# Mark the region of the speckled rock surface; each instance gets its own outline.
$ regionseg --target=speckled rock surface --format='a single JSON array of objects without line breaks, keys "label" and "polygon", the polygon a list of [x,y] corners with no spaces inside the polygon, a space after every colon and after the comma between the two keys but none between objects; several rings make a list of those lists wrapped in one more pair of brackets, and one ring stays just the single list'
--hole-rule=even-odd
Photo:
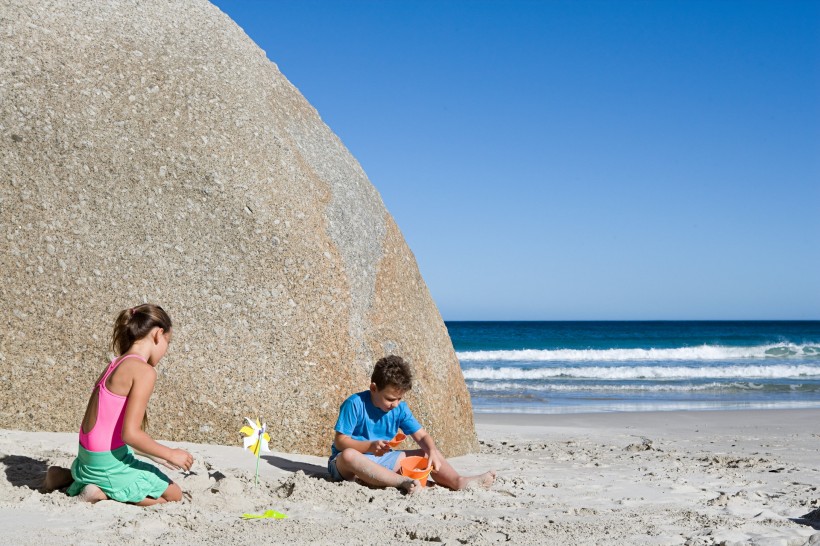
[{"label": "speckled rock surface", "polygon": [[367,388],[374,360],[389,353],[405,355],[417,373],[416,386],[407,401],[449,456],[477,449],[470,401],[449,337],[405,241],[361,167],[308,103],[237,25],[207,1],[7,0],[0,5],[0,301],[0,428],[76,431],[92,384],[110,357],[109,337],[116,312],[145,300],[161,304],[176,322],[173,347],[160,366],[157,388],[149,406],[152,435],[163,439],[234,444],[244,416],[261,416],[271,427],[274,450],[327,454],[339,404],[350,393]]}]

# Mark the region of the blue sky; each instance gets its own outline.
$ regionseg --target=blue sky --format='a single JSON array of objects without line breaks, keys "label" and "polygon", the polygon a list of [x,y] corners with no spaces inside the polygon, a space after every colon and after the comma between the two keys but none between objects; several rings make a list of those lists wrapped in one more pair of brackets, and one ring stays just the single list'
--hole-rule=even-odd
[{"label": "blue sky", "polygon": [[364,168],[404,234],[444,320],[820,319],[820,1],[483,1],[280,1],[218,0],[213,2],[234,19],[313,105]]}]

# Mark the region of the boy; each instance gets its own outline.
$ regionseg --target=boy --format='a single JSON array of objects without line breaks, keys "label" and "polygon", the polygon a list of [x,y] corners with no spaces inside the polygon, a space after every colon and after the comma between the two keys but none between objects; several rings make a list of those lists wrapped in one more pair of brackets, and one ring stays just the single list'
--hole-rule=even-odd
[{"label": "boy", "polygon": [[[419,482],[399,475],[400,461],[407,455],[427,455],[433,468],[432,476],[436,483],[455,490],[465,489],[473,481],[489,488],[497,473],[492,470],[479,475],[466,477],[458,474],[437,448],[432,438],[414,418],[406,403],[402,401],[404,394],[412,388],[412,375],[409,365],[400,357],[392,355],[381,359],[375,365],[369,390],[351,395],[340,407],[328,470],[335,481],[358,479],[372,486],[387,486],[396,487],[409,494],[417,493],[421,486]],[[409,451],[393,451],[387,443],[397,434],[398,429],[415,440],[422,449]]]}]

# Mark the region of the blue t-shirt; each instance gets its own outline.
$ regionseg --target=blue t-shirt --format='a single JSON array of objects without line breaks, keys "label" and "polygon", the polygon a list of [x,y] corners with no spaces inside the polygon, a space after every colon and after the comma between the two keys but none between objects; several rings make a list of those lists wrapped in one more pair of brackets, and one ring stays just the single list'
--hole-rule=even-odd
[{"label": "blue t-shirt", "polygon": [[[403,401],[395,408],[386,412],[377,407],[372,403],[370,390],[351,395],[342,403],[334,430],[350,437],[355,440],[371,441],[376,440],[391,440],[397,433],[399,429],[408,436],[413,434],[422,428],[411,412],[407,404]],[[331,450],[331,458],[340,453],[332,443]]]}]

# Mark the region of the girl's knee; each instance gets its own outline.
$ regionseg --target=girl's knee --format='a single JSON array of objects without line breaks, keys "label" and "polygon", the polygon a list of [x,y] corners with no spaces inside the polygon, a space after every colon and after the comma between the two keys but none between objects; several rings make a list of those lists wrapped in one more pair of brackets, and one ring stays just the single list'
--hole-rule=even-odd
[{"label": "girl's knee", "polygon": [[167,488],[165,492],[162,494],[162,498],[170,502],[176,502],[181,501],[183,496],[181,488],[173,481]]}]

